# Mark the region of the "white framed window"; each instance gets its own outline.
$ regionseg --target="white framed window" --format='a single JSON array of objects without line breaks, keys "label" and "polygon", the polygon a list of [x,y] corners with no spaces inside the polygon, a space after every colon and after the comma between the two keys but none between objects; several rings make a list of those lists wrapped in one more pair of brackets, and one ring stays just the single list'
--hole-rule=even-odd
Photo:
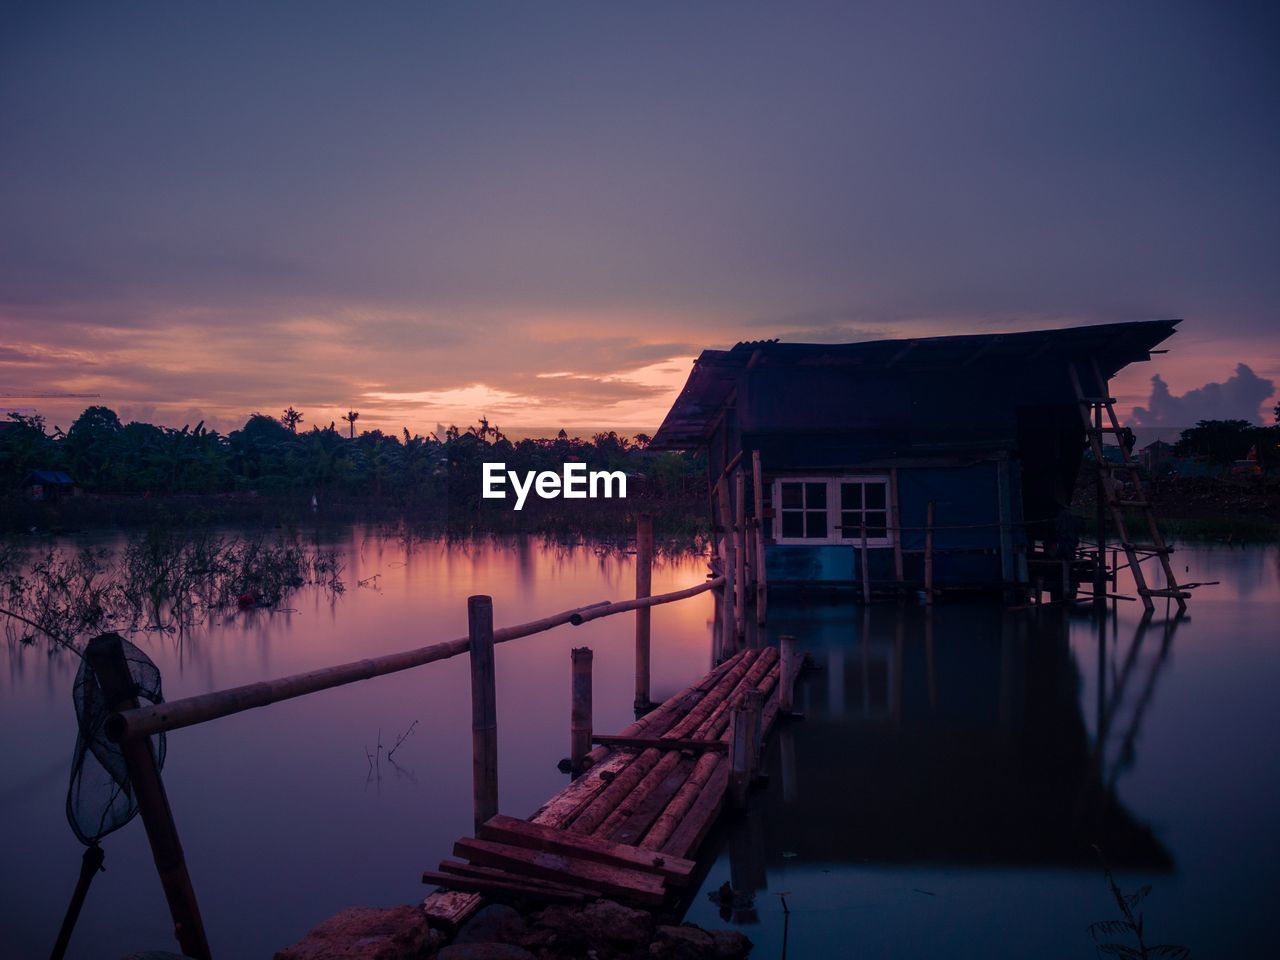
[{"label": "white framed window", "polygon": [[888,547],[893,543],[889,520],[891,515],[889,478],[885,476],[858,476],[833,477],[787,477],[775,479],[773,488],[775,542],[786,544],[844,543],[859,545],[865,528],[868,547]]}]

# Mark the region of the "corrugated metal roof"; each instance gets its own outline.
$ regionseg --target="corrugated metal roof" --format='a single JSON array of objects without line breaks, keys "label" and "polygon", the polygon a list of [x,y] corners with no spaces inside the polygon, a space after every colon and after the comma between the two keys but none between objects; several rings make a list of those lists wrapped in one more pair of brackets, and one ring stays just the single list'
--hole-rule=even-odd
[{"label": "corrugated metal roof", "polygon": [[1091,325],[1035,331],[872,341],[843,344],[786,343],[773,340],[740,342],[729,350],[706,350],[698,357],[685,385],[654,438],[650,449],[685,449],[703,445],[746,371],[762,366],[794,366],[799,377],[805,368],[847,368],[850,372],[959,373],[981,376],[995,369],[1036,364],[1061,366],[1072,360],[1097,360],[1107,378],[1130,363],[1150,359],[1150,350],[1173,333],[1179,319]]}]

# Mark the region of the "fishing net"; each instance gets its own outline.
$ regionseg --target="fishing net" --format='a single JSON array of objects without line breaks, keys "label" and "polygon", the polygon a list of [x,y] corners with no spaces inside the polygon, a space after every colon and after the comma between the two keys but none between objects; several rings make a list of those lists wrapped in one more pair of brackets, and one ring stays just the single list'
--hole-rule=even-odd
[{"label": "fishing net", "polygon": [[[128,823],[138,812],[138,805],[130,784],[121,747],[106,735],[105,725],[114,705],[107,703],[88,659],[83,658],[73,686],[73,700],[79,726],[66,805],[67,817],[71,827],[82,843],[92,846],[104,837]],[[146,654],[130,642],[120,639],[135,695],[143,705],[163,703],[160,671]],[[156,739],[156,760],[158,768],[164,766],[165,736],[161,733]]]}]

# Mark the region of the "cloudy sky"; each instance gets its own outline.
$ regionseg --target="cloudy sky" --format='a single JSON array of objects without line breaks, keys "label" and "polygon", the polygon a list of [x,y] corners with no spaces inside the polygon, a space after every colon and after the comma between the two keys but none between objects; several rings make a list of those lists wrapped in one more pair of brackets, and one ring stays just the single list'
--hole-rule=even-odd
[{"label": "cloudy sky", "polygon": [[[505,428],[656,427],[698,350],[756,338],[840,341],[1184,316],[1168,355],[1125,373],[1115,389],[1146,425],[1181,425],[1205,415],[1268,416],[1280,370],[1280,29],[1262,5],[1169,3],[605,3],[3,4],[0,8],[0,393],[94,392],[126,418],[233,428],[252,410],[303,409],[306,427],[360,409],[362,426],[425,431],[485,414]],[[0,404],[44,412],[65,426],[85,402],[10,398]]]}]

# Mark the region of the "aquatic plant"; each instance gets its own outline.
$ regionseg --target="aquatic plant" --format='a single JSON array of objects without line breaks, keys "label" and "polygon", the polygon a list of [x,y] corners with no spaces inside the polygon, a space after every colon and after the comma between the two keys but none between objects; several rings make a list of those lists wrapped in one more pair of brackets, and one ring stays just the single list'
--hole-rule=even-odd
[{"label": "aquatic plant", "polygon": [[1146,945],[1144,915],[1139,908],[1142,902],[1151,892],[1151,886],[1145,885],[1132,893],[1126,894],[1116,881],[1099,848],[1094,848],[1102,863],[1106,883],[1121,913],[1121,918],[1096,922],[1090,925],[1089,930],[1099,956],[1114,956],[1138,960],[1191,960],[1191,950],[1185,946],[1168,944]]}]

